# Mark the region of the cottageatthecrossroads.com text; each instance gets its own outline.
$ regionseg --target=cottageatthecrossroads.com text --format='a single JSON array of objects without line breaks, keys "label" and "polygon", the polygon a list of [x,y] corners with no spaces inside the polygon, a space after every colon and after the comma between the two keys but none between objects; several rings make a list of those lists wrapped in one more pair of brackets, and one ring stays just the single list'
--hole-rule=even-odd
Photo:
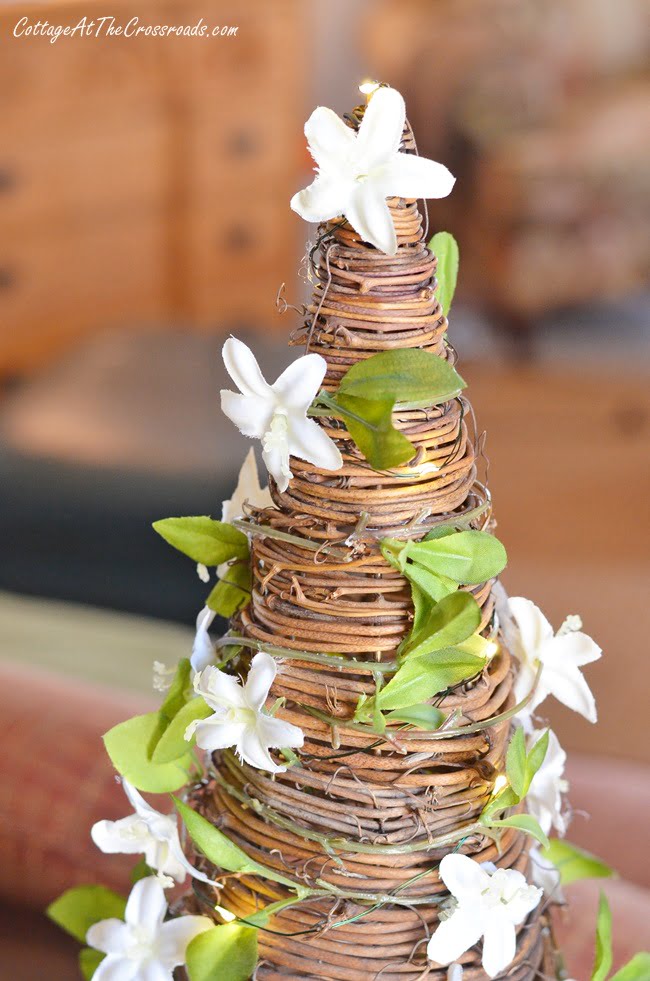
[{"label": "cottageatthecrossroads.com text", "polygon": [[182,25],[142,24],[138,15],[125,22],[120,23],[114,16],[107,16],[91,18],[84,16],[75,25],[55,25],[46,20],[33,22],[25,15],[19,19],[13,30],[13,36],[17,38],[26,37],[47,37],[52,44],[62,37],[72,38],[79,37],[202,37],[236,37],[238,30],[238,26],[221,26],[209,27],[201,17],[195,25]]}]

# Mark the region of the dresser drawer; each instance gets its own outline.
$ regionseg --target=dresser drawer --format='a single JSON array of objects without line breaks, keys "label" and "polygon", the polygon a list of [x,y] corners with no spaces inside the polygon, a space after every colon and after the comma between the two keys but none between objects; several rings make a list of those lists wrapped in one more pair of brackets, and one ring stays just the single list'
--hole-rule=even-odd
[{"label": "dresser drawer", "polygon": [[0,245],[0,373],[18,372],[48,357],[76,334],[109,326],[151,321],[162,318],[166,307],[168,283],[163,216],[135,215],[116,215],[109,221],[90,223],[66,234],[53,227]]},{"label": "dresser drawer", "polygon": [[74,128],[51,141],[38,140],[39,133],[30,133],[28,139],[3,143],[0,153],[0,242],[10,241],[24,229],[56,223],[65,230],[86,222],[91,214],[100,221],[126,206],[162,208],[169,192],[169,176],[165,157],[166,133],[156,120],[151,120],[146,126],[119,129],[102,127],[90,137]]},{"label": "dresser drawer", "polygon": [[276,294],[283,281],[291,285],[290,293],[295,300],[295,281],[302,244],[300,222],[291,222],[292,214],[283,203],[264,206],[252,198],[233,194],[209,215],[205,212],[195,212],[189,220],[187,249],[188,315],[202,325],[221,324],[228,329],[241,324],[257,325],[263,329],[271,322],[281,329],[288,330],[286,316],[279,324],[275,311]]}]

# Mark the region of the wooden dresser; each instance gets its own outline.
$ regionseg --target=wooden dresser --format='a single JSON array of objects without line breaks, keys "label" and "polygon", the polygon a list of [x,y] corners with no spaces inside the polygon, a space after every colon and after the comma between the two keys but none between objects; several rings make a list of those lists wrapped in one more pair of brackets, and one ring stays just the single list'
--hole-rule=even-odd
[{"label": "wooden dresser", "polygon": [[[288,208],[289,196],[299,187],[304,164],[301,128],[306,102],[301,51],[301,6],[292,0],[277,5],[251,0],[244,5],[213,0],[113,2],[109,11],[97,1],[0,5],[0,376],[23,373],[63,348],[79,335],[107,327],[171,323],[190,328],[229,330],[242,325],[265,326],[274,319],[274,299],[280,282],[294,274],[304,227]],[[22,17],[24,26],[47,20],[52,25],[73,25],[111,13],[124,26],[136,15],[139,25],[175,25],[238,26],[232,37],[61,36],[52,44],[48,36],[13,36],[14,27]]]}]

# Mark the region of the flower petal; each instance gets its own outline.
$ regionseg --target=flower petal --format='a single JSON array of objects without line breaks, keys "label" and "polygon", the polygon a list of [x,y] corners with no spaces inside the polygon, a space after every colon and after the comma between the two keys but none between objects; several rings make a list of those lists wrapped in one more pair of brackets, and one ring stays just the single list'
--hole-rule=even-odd
[{"label": "flower petal", "polygon": [[229,522],[243,515],[243,506],[247,502],[257,507],[271,507],[272,501],[268,487],[261,488],[260,484],[256,458],[254,450],[251,446],[246,456],[239,473],[236,488],[230,500],[222,501],[222,521]]},{"label": "flower petal", "polygon": [[237,427],[244,436],[261,439],[270,426],[274,410],[274,406],[269,399],[258,396],[243,395],[226,390],[221,390],[221,408],[223,412]]},{"label": "flower petal", "polygon": [[376,186],[372,180],[368,180],[359,186],[347,204],[344,216],[364,241],[371,244],[388,255],[395,255],[398,245],[394,224],[382,188]]},{"label": "flower petal", "polygon": [[298,419],[292,418],[289,424],[289,449],[291,454],[328,471],[337,471],[343,466],[343,460],[340,452],[336,444],[315,420],[307,418]]},{"label": "flower petal", "polygon": [[599,660],[602,655],[602,650],[591,637],[580,631],[573,631],[568,633],[557,635],[548,643],[548,650],[544,648],[545,661],[552,661],[558,664],[568,662],[578,666],[582,666]]},{"label": "flower petal", "polygon": [[150,960],[138,966],[137,981],[173,981],[173,974],[171,969],[166,967],[160,960]]},{"label": "flower petal", "polygon": [[93,981],[134,981],[139,977],[138,972],[138,964],[130,958],[126,958],[119,955],[109,955],[100,962],[92,976]]},{"label": "flower petal", "polygon": [[194,730],[197,747],[209,752],[238,746],[241,741],[246,727],[244,723],[234,722],[226,722],[213,716],[207,719],[199,721]]},{"label": "flower petal", "polygon": [[194,688],[197,694],[201,695],[209,706],[217,710],[225,708],[246,708],[244,689],[239,679],[219,669],[215,666],[210,665],[194,678]]},{"label": "flower petal", "polygon": [[271,388],[264,378],[258,363],[251,349],[236,337],[228,337],[223,346],[222,355],[225,366],[230,376],[243,395],[266,398],[270,396]]},{"label": "flower petal", "polygon": [[400,93],[395,89],[384,87],[375,91],[367,106],[359,130],[356,143],[357,156],[367,171],[388,160],[391,155],[397,152],[402,139],[405,121],[405,103]]},{"label": "flower petal", "polygon": [[586,681],[578,668],[572,665],[566,664],[560,669],[546,664],[544,668],[545,681],[550,693],[559,701],[574,711],[580,714],[592,723],[597,723],[597,711],[594,697]]},{"label": "flower petal", "polygon": [[107,854],[135,854],[142,853],[150,836],[146,824],[140,816],[133,814],[117,821],[111,821],[105,820],[97,822],[91,829],[91,837],[95,845],[103,852]]},{"label": "flower petal", "polygon": [[197,617],[196,624],[196,632],[193,644],[190,661],[192,669],[198,673],[202,672],[214,659],[215,649],[209,635],[208,630],[216,615],[215,611],[206,606],[200,612]]},{"label": "flower petal", "polygon": [[274,659],[265,652],[259,652],[253,657],[244,689],[247,703],[254,711],[259,711],[264,705],[276,675],[277,669]]},{"label": "flower petal", "polygon": [[449,918],[441,921],[429,941],[427,948],[427,955],[430,960],[440,965],[447,965],[454,961],[466,951],[477,943],[482,933],[482,927],[481,918],[474,909],[458,907]]},{"label": "flower petal", "polygon": [[288,414],[295,412],[306,413],[314,398],[318,392],[327,370],[327,361],[320,355],[313,353],[298,358],[285,369],[272,386],[277,401]]},{"label": "flower petal", "polygon": [[[509,609],[517,624],[521,645],[525,659],[532,661],[539,656],[538,651],[546,641],[553,637],[553,628],[541,611],[532,601],[522,597],[511,597],[509,601]],[[513,652],[523,660],[520,652]]]},{"label": "flower petal", "polygon": [[280,492],[283,493],[287,490],[290,480],[293,476],[288,466],[288,455],[289,457],[288,445],[284,447],[280,445],[276,440],[272,443],[265,445],[262,455],[265,464],[269,473],[275,481]]},{"label": "flower petal", "polygon": [[465,855],[452,853],[445,856],[441,861],[439,872],[442,880],[451,894],[461,900],[468,898],[474,898],[487,888],[491,879],[488,874],[479,863]]},{"label": "flower petal", "polygon": [[286,768],[275,763],[270,755],[266,744],[261,738],[257,728],[253,726],[247,726],[243,732],[237,746],[237,751],[242,760],[254,768],[273,773],[285,772]]},{"label": "flower petal", "polygon": [[307,187],[293,195],[290,202],[290,208],[307,221],[317,223],[335,218],[342,215],[354,186],[353,181],[340,178],[332,178],[319,176]]},{"label": "flower petal", "polygon": [[153,934],[163,921],[167,911],[167,903],[164,891],[156,876],[149,876],[138,881],[133,887],[127,901],[125,913],[125,921],[130,926],[142,926]]},{"label": "flower petal", "polygon": [[86,935],[86,941],[88,945],[102,952],[109,954],[122,955],[129,945],[130,933],[127,926],[122,920],[112,918],[99,921],[89,928]]},{"label": "flower petal", "polygon": [[309,144],[309,149],[318,166],[323,170],[338,169],[341,161],[345,160],[353,151],[356,143],[356,133],[332,110],[327,107],[316,107],[305,124],[304,132]]},{"label": "flower petal", "polygon": [[257,730],[262,740],[268,747],[277,748],[301,748],[304,742],[304,734],[300,728],[289,722],[273,716],[263,715],[258,720]]},{"label": "flower petal", "polygon": [[397,153],[384,168],[381,179],[385,196],[397,196],[405,198],[443,198],[450,194],[456,179],[443,164],[409,153]]},{"label": "flower petal", "polygon": [[136,788],[128,781],[122,777],[122,788],[136,815],[142,816],[145,820],[148,818],[157,818],[161,816],[142,796]]},{"label": "flower petal", "polygon": [[198,935],[213,927],[214,923],[207,916],[186,915],[169,921],[163,924],[158,935],[156,947],[156,955],[169,969],[184,963],[188,944]]},{"label": "flower petal", "polygon": [[500,910],[496,909],[485,912],[485,917],[482,960],[482,965],[488,977],[492,978],[501,973],[512,961],[516,954],[516,933],[514,925],[507,918],[502,915]]}]

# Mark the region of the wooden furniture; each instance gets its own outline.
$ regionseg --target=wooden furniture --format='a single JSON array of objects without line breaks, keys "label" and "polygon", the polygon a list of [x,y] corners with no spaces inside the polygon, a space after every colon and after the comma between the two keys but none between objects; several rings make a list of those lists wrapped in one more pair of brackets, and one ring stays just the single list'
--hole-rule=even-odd
[{"label": "wooden furniture", "polygon": [[4,4],[0,8],[0,375],[24,372],[82,334],[104,327],[173,321],[191,327],[227,329],[272,318],[277,287],[296,263],[299,222],[286,205],[300,182],[303,159],[300,123],[304,112],[303,64],[300,54],[301,7],[292,1],[271,8],[261,0],[235,6],[209,0],[116,2],[110,11],[121,25],[137,15],[140,24],[194,25],[202,18],[206,26],[237,25],[236,37],[75,37],[12,36],[19,19],[71,26],[107,14],[99,1]]},{"label": "wooden furniture", "polygon": [[552,309],[617,297],[641,289],[648,281],[650,254],[647,226],[650,200],[647,160],[650,153],[650,76],[648,69],[650,8],[640,0],[623,0],[615,6],[605,0],[552,0],[542,5],[525,0],[408,0],[398,5],[386,0],[375,7],[362,41],[373,73],[401,89],[407,98],[410,118],[419,135],[419,151],[445,162],[459,178],[450,199],[430,204],[433,229],[452,227],[463,252],[461,289],[514,333],[532,325],[533,319]]}]

